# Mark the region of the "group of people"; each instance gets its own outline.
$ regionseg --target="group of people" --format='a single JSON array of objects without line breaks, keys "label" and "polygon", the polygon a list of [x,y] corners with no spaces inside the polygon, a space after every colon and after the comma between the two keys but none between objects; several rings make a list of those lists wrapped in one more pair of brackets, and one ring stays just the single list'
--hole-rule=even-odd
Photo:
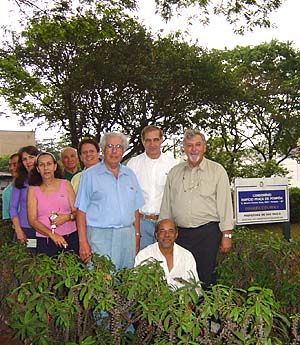
[{"label": "group of people", "polygon": [[[74,148],[68,147],[61,152],[61,161],[64,167],[62,171],[54,156],[47,152],[40,152],[34,147],[30,146],[20,149],[18,154],[10,157],[9,168],[14,180],[3,196],[7,205],[7,195],[11,192],[9,214],[15,228],[16,238],[22,242],[26,242],[30,250],[52,256],[63,250],[71,250],[79,254],[81,259],[86,262],[90,261],[92,252],[109,256],[117,269],[138,265],[153,259],[160,261],[168,283],[176,287],[181,286],[183,280],[195,279],[200,280],[203,287],[207,287],[216,282],[215,271],[216,259],[219,248],[225,253],[231,249],[231,231],[233,227],[233,210],[228,176],[224,168],[219,164],[205,158],[206,144],[204,135],[198,129],[189,129],[184,134],[183,145],[187,160],[178,164],[174,158],[162,152],[163,134],[158,126],[146,126],[141,133],[141,139],[144,149],[143,153],[130,159],[127,165],[120,164],[129,144],[128,137],[118,132],[105,133],[101,139],[99,148],[98,143],[88,137],[79,143],[78,152]],[[82,172],[78,164],[78,154],[84,168]],[[101,147],[102,157],[101,161],[99,155]]]}]

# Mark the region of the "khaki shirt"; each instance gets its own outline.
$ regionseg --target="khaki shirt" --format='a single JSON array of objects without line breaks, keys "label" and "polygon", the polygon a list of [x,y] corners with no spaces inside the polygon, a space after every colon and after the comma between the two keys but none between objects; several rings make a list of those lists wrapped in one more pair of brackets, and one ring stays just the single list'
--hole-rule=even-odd
[{"label": "khaki shirt", "polygon": [[190,168],[187,162],[181,163],[172,168],[168,175],[165,187],[160,213],[159,219],[172,218],[178,226],[189,228],[197,227],[213,221],[219,222],[220,231],[228,230],[232,230],[234,226],[232,199],[228,176],[224,168],[219,164],[204,158],[198,167]]}]

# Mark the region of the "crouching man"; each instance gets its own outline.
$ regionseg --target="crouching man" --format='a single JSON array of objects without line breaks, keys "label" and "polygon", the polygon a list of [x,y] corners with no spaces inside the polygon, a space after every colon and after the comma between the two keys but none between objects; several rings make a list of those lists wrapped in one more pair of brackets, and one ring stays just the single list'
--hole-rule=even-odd
[{"label": "crouching man", "polygon": [[178,236],[177,228],[174,222],[169,219],[164,219],[157,223],[155,231],[155,235],[157,242],[146,247],[138,253],[135,259],[135,266],[136,266],[148,260],[155,260],[159,261],[164,271],[167,283],[175,289],[183,286],[182,281],[190,281],[192,278],[199,282],[199,279],[196,267],[196,263],[192,253],[175,243]]}]

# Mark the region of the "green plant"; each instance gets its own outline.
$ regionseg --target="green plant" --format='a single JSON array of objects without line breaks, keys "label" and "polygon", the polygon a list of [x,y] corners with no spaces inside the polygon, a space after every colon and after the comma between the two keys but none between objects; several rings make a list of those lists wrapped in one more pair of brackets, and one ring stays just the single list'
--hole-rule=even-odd
[{"label": "green plant", "polygon": [[0,247],[5,244],[11,242],[13,238],[14,230],[12,226],[12,223],[9,218],[9,220],[2,220],[1,218],[0,223],[0,229],[1,233],[0,240]]},{"label": "green plant", "polygon": [[235,230],[233,240],[233,247],[230,253],[219,256],[219,266],[218,270],[219,282],[223,284],[240,288],[247,289],[252,286],[258,286],[272,289],[276,298],[280,303],[282,312],[291,314],[296,313],[300,313],[300,302],[298,297],[300,294],[300,261],[299,257],[300,253],[300,241],[287,241],[272,233],[268,233],[264,236],[260,236],[250,229],[244,228]]},{"label": "green plant", "polygon": [[300,221],[300,188],[296,187],[293,187],[289,188],[289,194],[290,214],[290,222],[293,223],[299,223]]},{"label": "green plant", "polygon": [[[16,243],[3,246],[0,256],[3,277],[4,267],[9,273],[2,295],[2,303],[9,318],[10,325],[22,341],[34,344],[57,344],[82,345],[103,344],[107,345],[128,344],[140,345],[155,344],[210,344],[214,345],[225,344],[296,344],[299,337],[299,314],[294,313],[289,319],[287,305],[278,302],[270,288],[256,286],[260,279],[266,286],[273,280],[263,276],[267,270],[259,269],[259,276],[255,276],[254,268],[249,264],[244,270],[248,277],[243,277],[241,265],[254,258],[266,253],[270,244],[273,255],[281,249],[287,251],[283,244],[271,241],[259,243],[255,237],[245,230],[234,234],[234,242],[239,239],[234,245],[232,257],[223,258],[223,264],[240,265],[229,268],[225,265],[219,274],[223,280],[235,279],[234,283],[243,283],[245,288],[217,284],[204,292],[196,282],[187,283],[181,288],[174,291],[166,284],[160,263],[155,261],[130,269],[123,269],[118,273],[108,257],[94,255],[90,266],[83,264],[76,255],[69,253],[62,253],[56,259],[41,255],[32,256],[27,252],[25,247]],[[274,262],[274,267],[280,267],[279,260]],[[128,332],[133,325],[135,329],[134,333]],[[256,258],[255,265],[263,264]],[[280,292],[280,284],[274,287]],[[282,260],[283,264],[289,261]]]}]

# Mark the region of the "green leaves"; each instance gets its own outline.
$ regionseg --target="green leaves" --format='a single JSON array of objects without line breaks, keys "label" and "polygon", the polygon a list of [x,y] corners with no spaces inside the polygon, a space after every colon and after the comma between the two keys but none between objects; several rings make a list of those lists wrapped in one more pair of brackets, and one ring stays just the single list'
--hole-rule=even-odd
[{"label": "green leaves", "polygon": [[[9,308],[10,326],[16,330],[19,337],[34,344],[53,344],[57,343],[74,344],[115,344],[119,343],[154,344],[248,344],[286,344],[289,336],[288,331],[292,321],[295,328],[299,320],[296,316],[291,320],[280,310],[286,304],[277,302],[271,289],[252,285],[249,276],[262,272],[259,260],[250,255],[266,255],[266,251],[273,251],[278,254],[272,259],[279,272],[296,259],[294,251],[289,251],[287,241],[284,245],[273,239],[258,248],[259,239],[248,233],[236,233],[233,251],[227,255],[218,276],[222,279],[234,284],[237,280],[245,285],[240,288],[236,288],[218,284],[204,291],[194,282],[174,291],[167,285],[160,264],[155,262],[116,272],[109,258],[93,255],[93,269],[81,263],[78,257],[69,253],[64,253],[55,258],[39,255],[31,258],[26,252],[22,254],[18,245],[4,246],[0,252],[0,262],[5,263],[5,267],[14,266],[20,284],[14,289],[7,290],[7,301]],[[127,329],[133,322],[136,326],[136,333],[128,338]],[[273,288],[277,289],[278,281],[285,279],[274,279]],[[264,267],[268,262],[270,272],[270,260],[265,256]],[[0,275],[5,276],[6,272],[2,269]],[[292,290],[286,293],[288,299]],[[298,298],[300,293],[293,291]],[[243,273],[249,275],[243,278]],[[238,239],[240,244],[235,244]],[[281,258],[286,254],[286,259]]]}]

